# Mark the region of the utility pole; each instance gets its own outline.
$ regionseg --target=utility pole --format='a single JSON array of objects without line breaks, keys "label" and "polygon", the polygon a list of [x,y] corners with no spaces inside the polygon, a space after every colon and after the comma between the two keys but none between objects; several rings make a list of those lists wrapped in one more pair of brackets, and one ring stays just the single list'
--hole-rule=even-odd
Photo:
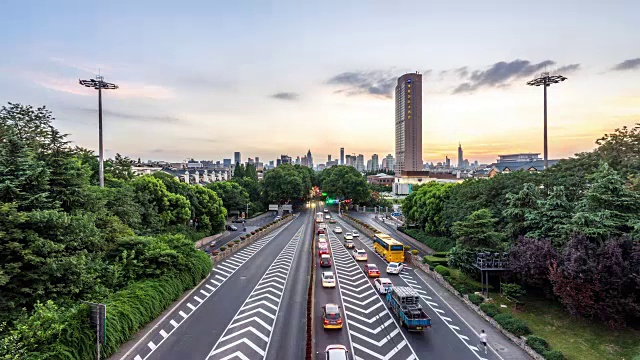
[{"label": "utility pole", "polygon": [[95,79],[85,80],[79,80],[79,84],[88,87],[93,88],[98,90],[98,94],[99,130],[99,184],[102,189],[104,186],[104,163],[103,140],[102,110],[102,95],[101,93],[102,89],[108,89],[113,90],[118,89],[118,86],[114,84],[105,82],[103,76],[99,75]]},{"label": "utility pole", "polygon": [[543,72],[541,76],[526,83],[530,86],[543,86],[544,106],[544,141],[544,169],[548,169],[548,152],[547,129],[547,87],[561,82],[567,80],[567,78],[561,75],[554,75],[550,76],[548,72]]}]

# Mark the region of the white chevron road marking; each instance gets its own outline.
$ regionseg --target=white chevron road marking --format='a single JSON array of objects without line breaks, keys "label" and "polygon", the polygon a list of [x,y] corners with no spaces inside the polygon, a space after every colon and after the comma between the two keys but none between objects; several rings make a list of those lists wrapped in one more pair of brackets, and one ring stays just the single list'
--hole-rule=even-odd
[{"label": "white chevron road marking", "polygon": [[247,316],[254,313],[261,313],[273,319],[275,319],[275,316],[272,314],[268,312],[263,309],[259,308],[251,311],[246,312],[237,316],[237,318],[239,318]]},{"label": "white chevron road marking", "polygon": [[241,360],[250,360],[249,358],[245,356],[242,352],[238,351],[221,359],[219,360],[229,360],[234,358],[237,357]]},{"label": "white chevron road marking", "polygon": [[371,329],[353,321],[349,320],[349,324],[353,325],[369,332],[373,334],[376,334],[383,329],[393,322],[393,320],[392,319],[388,319],[384,324],[379,326],[378,328],[372,329]]},{"label": "white chevron road marking", "polygon": [[382,306],[384,304],[381,302],[379,302],[375,305],[374,305],[367,309],[362,309],[358,307],[348,304],[344,304],[344,305],[357,310],[363,313],[369,314],[367,313],[369,313],[375,309]]},{"label": "white chevron road marking", "polygon": [[251,347],[251,348],[262,356],[266,355],[265,354],[263,350],[259,347],[249,340],[245,338],[244,338],[232,343],[218,349],[211,353],[211,355],[214,355],[227,349],[235,346],[239,344],[244,343]]}]

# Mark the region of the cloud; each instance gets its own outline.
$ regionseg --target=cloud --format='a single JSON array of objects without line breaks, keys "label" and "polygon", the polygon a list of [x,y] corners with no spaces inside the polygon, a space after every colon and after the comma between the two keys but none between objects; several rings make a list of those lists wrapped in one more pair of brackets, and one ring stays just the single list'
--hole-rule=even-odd
[{"label": "cloud", "polygon": [[554,71],[555,72],[560,74],[563,73],[570,73],[579,70],[581,65],[579,64],[569,64],[571,65],[566,65],[561,67]]},{"label": "cloud", "polygon": [[640,69],[640,58],[636,58],[632,59],[626,60],[614,66],[611,70],[614,71],[620,71],[631,70]]},{"label": "cloud", "polygon": [[289,92],[280,92],[270,95],[271,98],[290,101],[297,101],[299,97],[299,93]]},{"label": "cloud", "polygon": [[[532,76],[538,72],[557,64],[551,60],[547,60],[537,63],[532,63],[527,60],[522,60],[518,59],[510,62],[501,61],[494,64],[488,68],[483,70],[475,70],[471,72],[465,67],[459,68],[454,70],[459,77],[466,78],[467,81],[457,86],[453,92],[455,94],[473,92],[481,88],[488,87],[507,87],[514,80]],[[571,64],[560,67],[557,71],[569,72],[578,70],[581,64]]]},{"label": "cloud", "polygon": [[[103,109],[103,115],[117,118],[142,122],[169,123],[177,123],[182,121],[176,117],[165,115],[152,115],[118,111],[108,110]],[[89,108],[79,107],[74,109],[76,110],[88,113],[96,114],[98,110],[94,108]]]},{"label": "cloud", "polygon": [[330,85],[338,85],[344,87],[335,93],[344,93],[349,96],[356,95],[370,95],[375,97],[392,98],[392,92],[395,86],[399,73],[394,71],[387,71],[378,70],[367,72],[363,71],[343,72],[329,79],[326,83]]}]

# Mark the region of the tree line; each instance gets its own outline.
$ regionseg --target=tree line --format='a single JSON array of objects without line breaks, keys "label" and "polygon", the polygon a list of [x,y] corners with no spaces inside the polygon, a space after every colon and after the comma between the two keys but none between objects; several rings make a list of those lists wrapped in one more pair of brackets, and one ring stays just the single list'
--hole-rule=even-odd
[{"label": "tree line", "polygon": [[558,299],[572,315],[601,320],[615,328],[640,319],[640,165],[640,124],[630,128],[624,127],[597,140],[597,149],[563,160],[541,173],[520,171],[507,174],[500,174],[488,179],[470,179],[458,184],[427,183],[416,188],[403,202],[403,210],[409,222],[428,235],[453,238],[457,242],[450,250],[449,263],[475,277],[478,271],[472,266],[479,251],[509,252],[512,278],[524,286],[543,291],[549,296]]}]

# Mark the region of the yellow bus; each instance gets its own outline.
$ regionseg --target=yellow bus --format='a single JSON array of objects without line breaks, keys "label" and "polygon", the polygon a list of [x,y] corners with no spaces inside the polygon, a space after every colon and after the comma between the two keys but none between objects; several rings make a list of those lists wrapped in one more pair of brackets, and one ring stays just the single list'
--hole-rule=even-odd
[{"label": "yellow bus", "polygon": [[382,256],[389,262],[397,262],[404,263],[404,245],[398,241],[386,234],[380,233],[376,233],[373,240],[374,246],[374,250]]}]

